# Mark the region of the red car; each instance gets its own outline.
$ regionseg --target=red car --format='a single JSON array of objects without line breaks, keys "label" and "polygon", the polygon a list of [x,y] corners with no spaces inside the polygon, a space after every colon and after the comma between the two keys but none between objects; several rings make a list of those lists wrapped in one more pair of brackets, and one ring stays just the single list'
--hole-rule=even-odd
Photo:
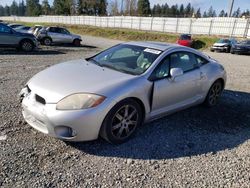
[{"label": "red car", "polygon": [[178,44],[183,46],[192,47],[193,42],[192,38],[190,34],[182,34],[177,41]]}]

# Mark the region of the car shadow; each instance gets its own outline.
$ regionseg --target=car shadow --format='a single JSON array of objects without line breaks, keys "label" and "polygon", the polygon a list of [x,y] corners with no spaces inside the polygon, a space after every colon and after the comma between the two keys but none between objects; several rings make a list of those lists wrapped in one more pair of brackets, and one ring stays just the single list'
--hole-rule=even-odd
[{"label": "car shadow", "polygon": [[192,49],[193,48],[198,50],[204,48],[206,45],[207,44],[200,40],[194,40],[192,45]]},{"label": "car shadow", "polygon": [[88,45],[81,44],[80,46],[76,46],[72,44],[63,44],[57,43],[59,44],[52,44],[51,47],[64,47],[79,48],[98,48],[96,46]]},{"label": "car shadow", "polygon": [[223,94],[219,104],[215,107],[211,108],[207,108],[202,105],[185,110],[163,118],[144,125],[140,127],[136,135],[127,142],[121,145],[112,145],[101,139],[90,142],[66,143],[71,146],[85,153],[101,156],[127,158],[148,160],[153,159],[172,159],[182,157],[187,157],[210,154],[212,155],[221,151],[235,148],[246,141],[250,138],[250,93],[226,90]]},{"label": "car shadow", "polygon": [[9,49],[5,48],[7,49],[0,49],[0,55],[55,55],[66,54],[65,52],[56,50],[51,50],[38,49],[30,52],[26,52],[14,49]]}]

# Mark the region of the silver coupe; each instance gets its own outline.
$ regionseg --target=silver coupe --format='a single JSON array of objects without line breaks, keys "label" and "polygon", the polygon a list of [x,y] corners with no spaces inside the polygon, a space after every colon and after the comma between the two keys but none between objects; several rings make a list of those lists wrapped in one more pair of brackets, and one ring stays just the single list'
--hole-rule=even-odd
[{"label": "silver coupe", "polygon": [[117,45],[85,60],[79,60],[58,64],[48,68],[42,71],[29,80],[27,84],[20,93],[22,101],[23,115],[26,121],[33,127],[39,131],[49,135],[63,140],[72,141],[85,141],[97,139],[100,136],[112,143],[117,144],[125,142],[134,134],[136,130],[143,122],[147,122],[189,107],[203,103],[210,107],[216,105],[221,95],[226,83],[226,72],[223,67],[215,60],[194,49],[172,44],[152,42],[129,42]]}]

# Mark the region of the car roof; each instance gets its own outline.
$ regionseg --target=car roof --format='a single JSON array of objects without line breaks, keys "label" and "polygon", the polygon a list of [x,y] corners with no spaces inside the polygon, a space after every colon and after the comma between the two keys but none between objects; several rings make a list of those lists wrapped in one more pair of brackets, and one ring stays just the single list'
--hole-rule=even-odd
[{"label": "car roof", "polygon": [[127,42],[123,44],[126,44],[140,46],[144,47],[151,48],[159,50],[164,51],[174,48],[180,48],[187,49],[187,47],[181,46],[177,44],[174,44],[162,42],[146,41],[135,41],[131,42]]}]

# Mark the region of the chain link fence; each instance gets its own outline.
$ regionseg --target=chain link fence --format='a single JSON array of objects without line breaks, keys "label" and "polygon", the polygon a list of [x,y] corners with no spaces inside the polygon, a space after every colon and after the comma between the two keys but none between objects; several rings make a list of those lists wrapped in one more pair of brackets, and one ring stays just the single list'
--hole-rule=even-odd
[{"label": "chain link fence", "polygon": [[216,35],[233,37],[237,37],[250,38],[250,19],[240,18],[217,17],[213,18],[175,18],[153,17],[140,17],[120,16],[110,17],[88,16],[50,16],[28,17],[19,17],[13,16],[11,17],[0,17],[1,20],[12,21],[32,22],[41,23],[52,23],[78,25],[85,25],[101,27],[116,28],[123,28],[139,30],[153,31],[173,33],[186,33],[193,34],[212,35]]}]

